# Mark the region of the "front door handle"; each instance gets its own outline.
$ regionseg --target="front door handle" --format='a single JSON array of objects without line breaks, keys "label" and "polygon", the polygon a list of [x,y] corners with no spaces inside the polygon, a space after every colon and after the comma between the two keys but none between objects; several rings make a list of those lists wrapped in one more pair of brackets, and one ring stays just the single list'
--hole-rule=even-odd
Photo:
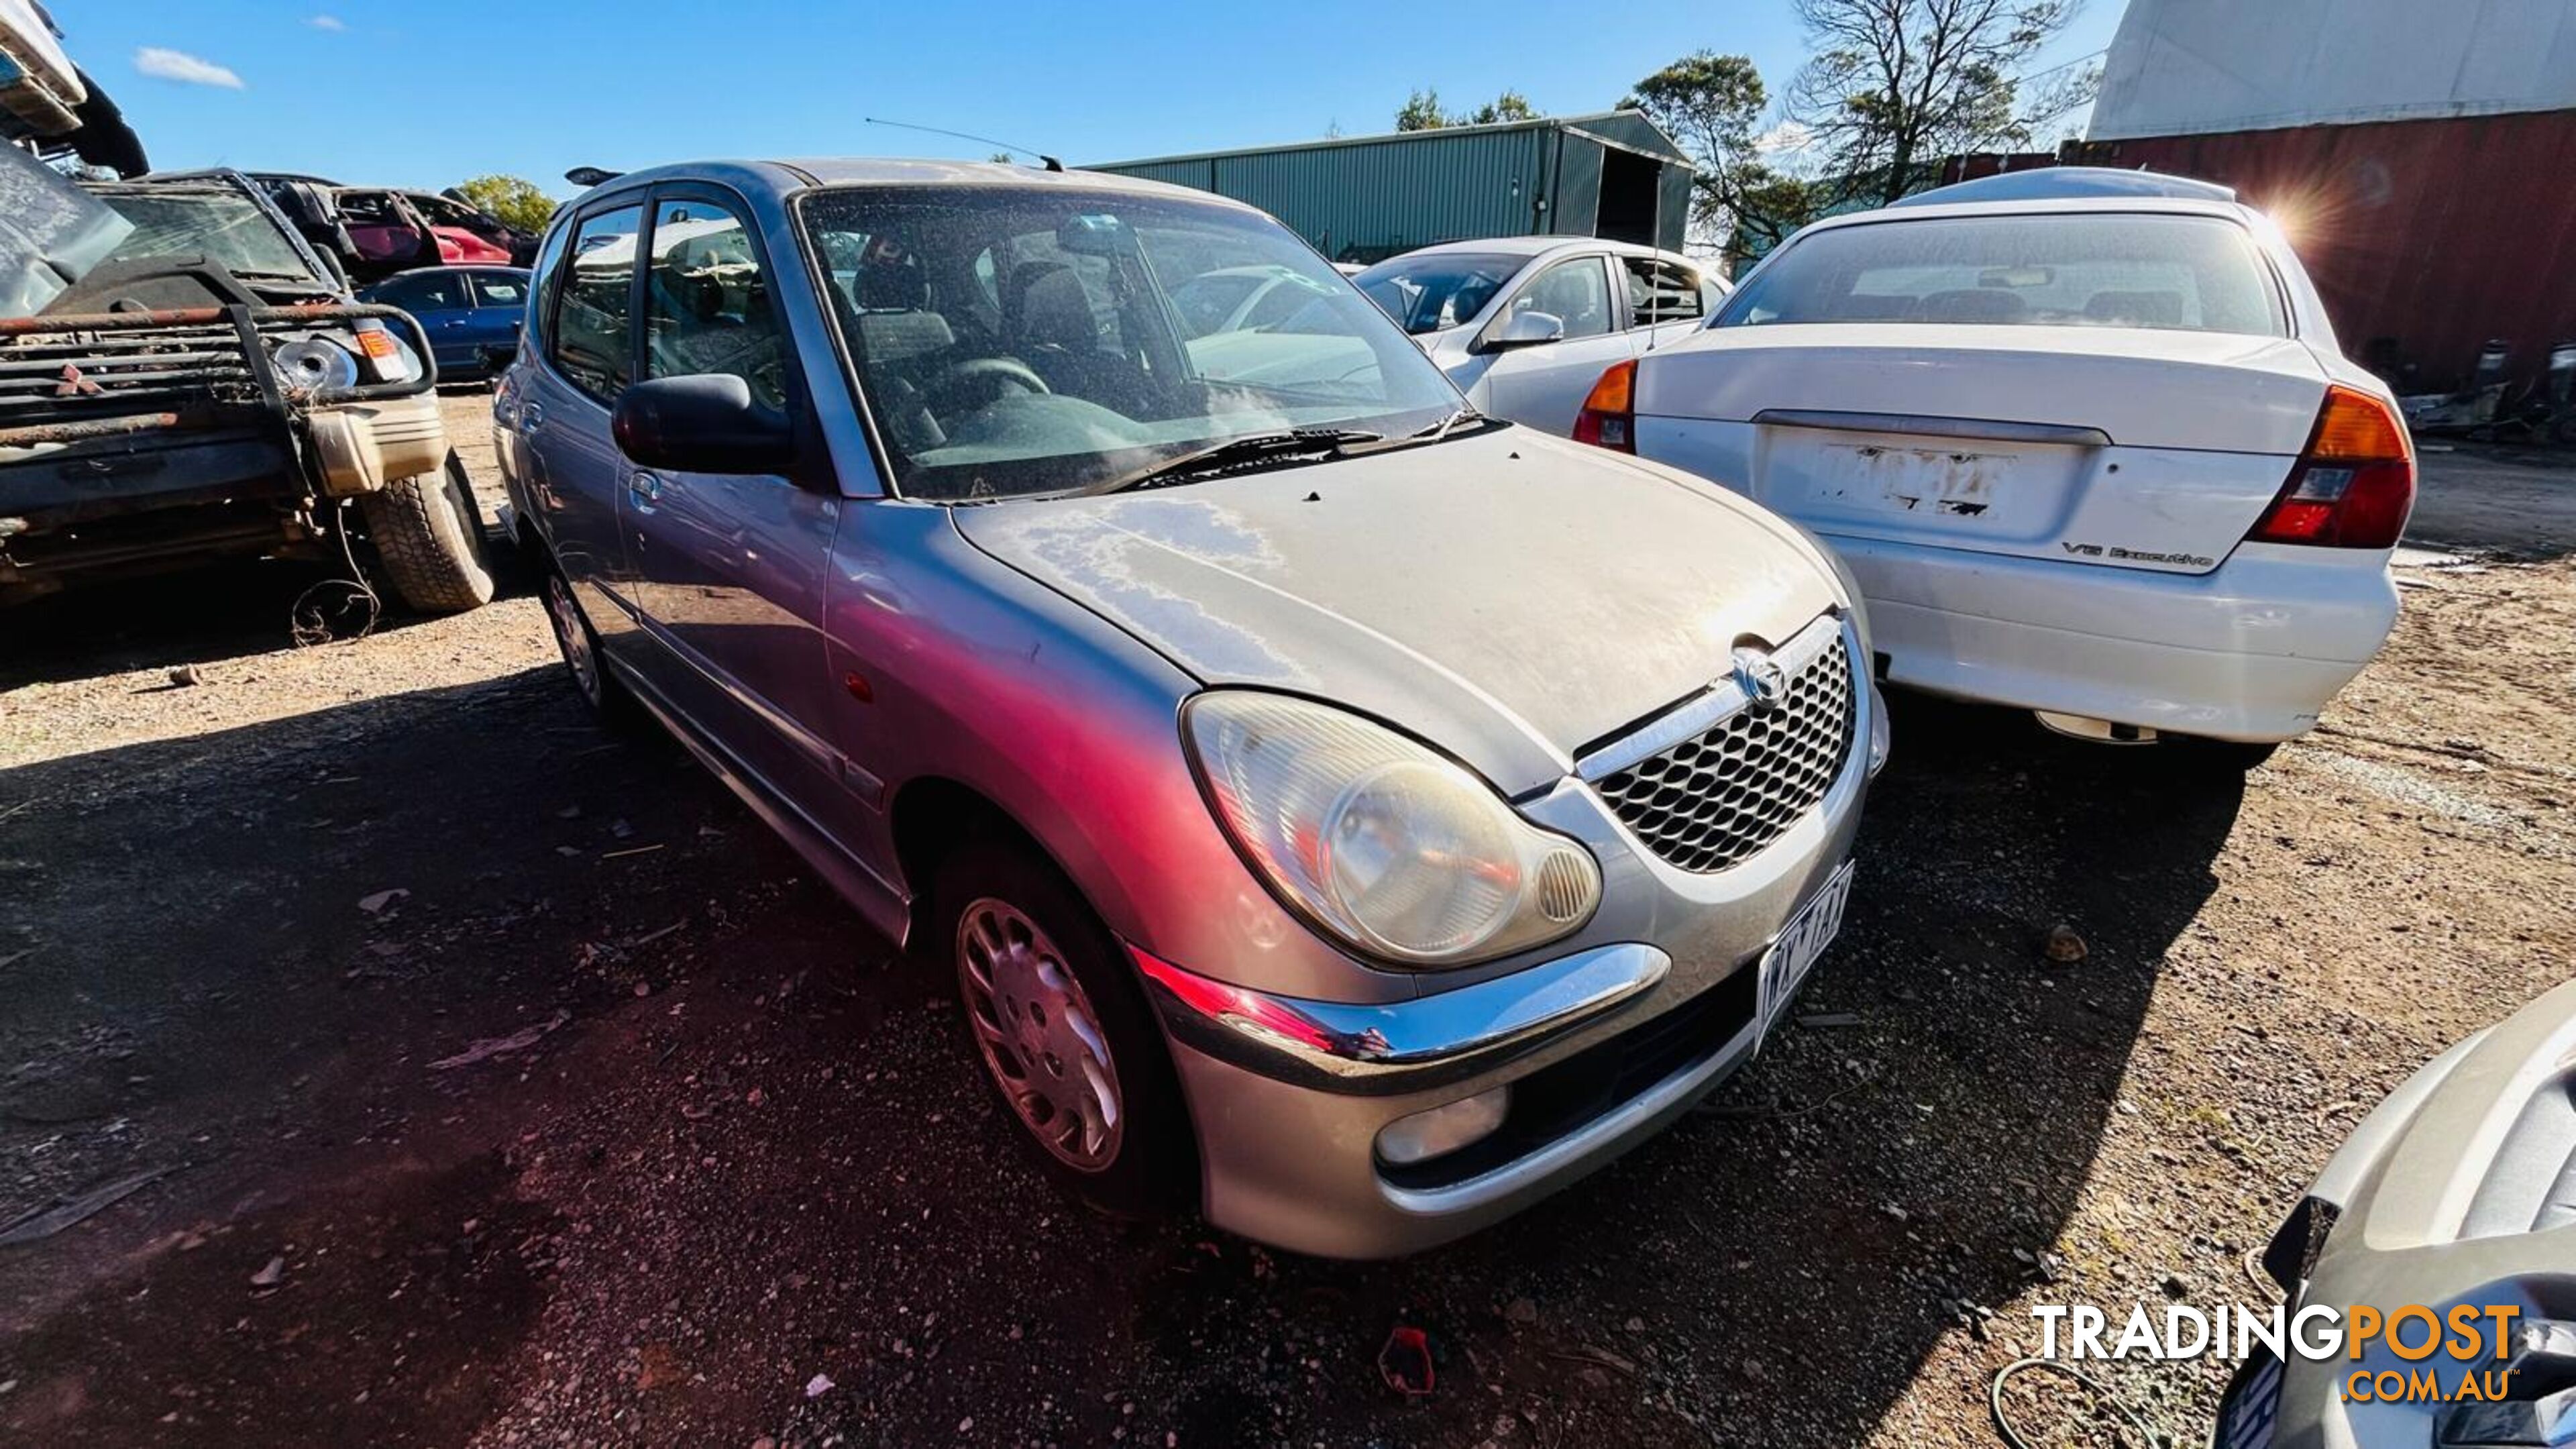
[{"label": "front door handle", "polygon": [[639,471],[629,476],[628,489],[631,502],[639,513],[652,513],[660,500],[664,489],[663,481],[657,475]]}]

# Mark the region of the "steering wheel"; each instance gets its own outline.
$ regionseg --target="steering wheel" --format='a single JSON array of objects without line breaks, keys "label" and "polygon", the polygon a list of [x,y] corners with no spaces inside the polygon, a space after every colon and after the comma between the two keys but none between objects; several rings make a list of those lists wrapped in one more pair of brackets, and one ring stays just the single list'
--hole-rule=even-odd
[{"label": "steering wheel", "polygon": [[949,411],[943,405],[952,395],[974,384],[1014,384],[1026,392],[1038,395],[1050,394],[1052,390],[1034,369],[1016,358],[1005,356],[989,356],[960,361],[941,370],[926,391],[937,412]]}]

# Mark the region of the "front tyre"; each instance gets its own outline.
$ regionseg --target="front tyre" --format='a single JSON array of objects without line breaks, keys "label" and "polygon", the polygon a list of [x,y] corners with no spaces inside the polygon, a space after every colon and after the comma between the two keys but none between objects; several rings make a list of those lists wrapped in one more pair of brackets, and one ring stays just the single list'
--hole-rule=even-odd
[{"label": "front tyre", "polygon": [[474,609],[494,598],[494,574],[485,556],[483,519],[461,460],[450,451],[442,469],[387,483],[382,491],[361,495],[360,506],[379,558],[397,596],[410,608],[424,613],[455,613]]},{"label": "front tyre", "polygon": [[937,892],[970,1039],[1022,1142],[1049,1175],[1079,1198],[1120,1216],[1149,1216],[1183,1207],[1196,1184],[1186,1117],[1173,1071],[1138,984],[1112,937],[1067,879],[1032,849],[1012,842],[986,841],[963,848],[940,870]]}]

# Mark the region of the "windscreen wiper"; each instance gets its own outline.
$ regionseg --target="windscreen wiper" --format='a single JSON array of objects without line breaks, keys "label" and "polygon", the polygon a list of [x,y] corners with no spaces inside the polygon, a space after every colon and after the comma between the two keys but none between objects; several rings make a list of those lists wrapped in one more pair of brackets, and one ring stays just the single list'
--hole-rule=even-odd
[{"label": "windscreen wiper", "polygon": [[1077,490],[1075,497],[1115,493],[1246,462],[1275,458],[1332,455],[1352,445],[1385,441],[1382,434],[1364,430],[1333,428],[1302,428],[1242,435],[1170,456]]}]

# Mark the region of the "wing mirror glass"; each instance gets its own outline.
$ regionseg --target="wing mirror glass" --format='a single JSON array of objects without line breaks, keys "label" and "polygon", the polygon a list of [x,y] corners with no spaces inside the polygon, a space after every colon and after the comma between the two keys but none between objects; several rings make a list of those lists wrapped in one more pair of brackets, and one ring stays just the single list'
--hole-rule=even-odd
[{"label": "wing mirror glass", "polygon": [[788,414],[755,401],[745,380],[726,373],[653,379],[631,385],[620,394],[612,414],[612,432],[622,452],[640,466],[683,472],[750,474],[783,472],[796,453],[794,427]]}]

